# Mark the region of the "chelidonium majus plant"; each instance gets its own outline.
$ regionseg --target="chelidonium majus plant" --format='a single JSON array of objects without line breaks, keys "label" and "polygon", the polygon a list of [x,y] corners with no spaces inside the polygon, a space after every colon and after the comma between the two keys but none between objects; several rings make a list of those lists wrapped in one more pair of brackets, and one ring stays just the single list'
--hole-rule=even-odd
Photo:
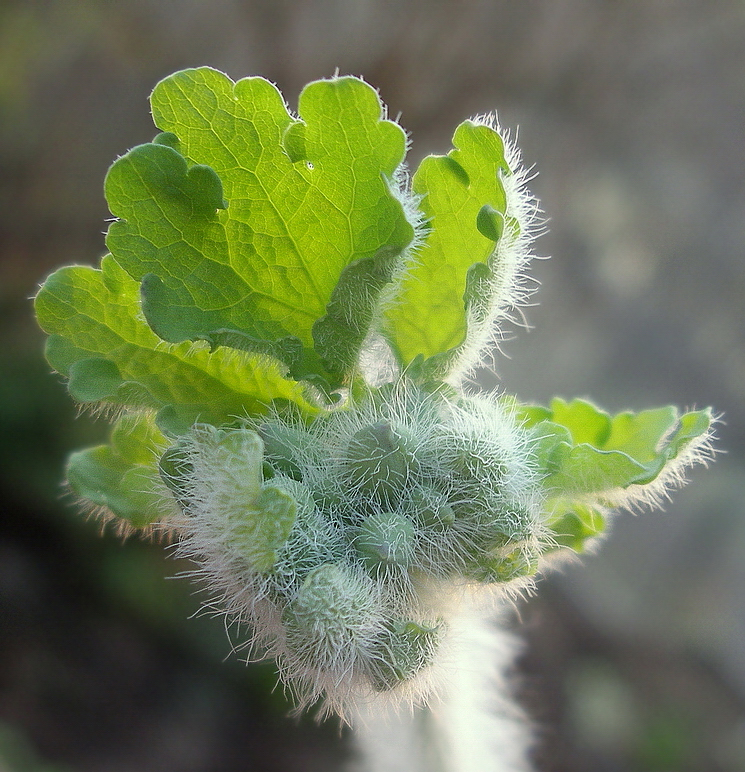
[{"label": "chelidonium majus plant", "polygon": [[527,296],[525,277],[538,213],[516,150],[490,115],[458,125],[448,155],[426,157],[410,177],[404,164],[408,139],[399,125],[388,119],[377,92],[357,77],[339,77],[310,83],[300,95],[297,114],[291,113],[277,89],[262,77],[233,81],[213,69],[201,68],[176,73],[157,85],[150,100],[159,135],[116,160],[104,186],[113,217],[100,267],[69,266],[50,275],[35,300],[39,322],[48,335],[47,358],[80,404],[113,408],[111,442],[72,454],[66,480],[88,509],[129,529],[168,531],[209,591],[209,607],[237,623],[247,656],[272,656],[301,707],[318,702],[344,718],[364,701],[421,704],[435,698],[457,643],[453,620],[465,602],[487,609],[499,598],[530,588],[537,573],[558,556],[584,551],[603,533],[614,508],[658,504],[690,465],[707,459],[710,450],[711,412],[661,408],[610,415],[584,400],[554,400],[547,406],[526,405],[508,394],[471,395],[463,386]]}]

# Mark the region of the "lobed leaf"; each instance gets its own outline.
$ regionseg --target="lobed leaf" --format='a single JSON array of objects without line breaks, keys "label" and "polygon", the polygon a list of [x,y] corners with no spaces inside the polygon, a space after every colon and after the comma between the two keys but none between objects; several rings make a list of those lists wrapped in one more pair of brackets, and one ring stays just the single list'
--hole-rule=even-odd
[{"label": "lobed leaf", "polygon": [[[288,539],[297,515],[297,501],[287,492],[274,484],[263,485],[262,468],[264,445],[258,434],[252,431],[211,432],[211,469],[205,470],[211,479],[206,480],[212,504],[224,516],[224,522],[218,524],[227,530],[224,536],[227,543],[252,570],[262,573],[270,572],[276,564],[278,551]],[[191,500],[187,499],[187,508],[192,505],[198,511],[205,503],[197,496]]]},{"label": "lobed leaf", "polygon": [[139,286],[111,257],[103,257],[100,270],[81,266],[64,267],[49,277],[38,294],[35,303],[39,323],[50,336],[47,345],[47,358],[54,369],[69,378],[69,389],[73,397],[84,403],[105,402],[122,405],[151,408],[159,411],[159,423],[172,434],[182,433],[196,420],[218,424],[234,422],[236,416],[263,412],[272,400],[280,397],[292,400],[308,413],[314,410],[304,399],[299,386],[283,377],[277,366],[257,356],[228,350],[209,351],[206,344],[167,344],[153,333],[139,313]]},{"label": "lobed leaf", "polygon": [[518,409],[518,415],[525,427],[531,428],[535,439],[534,450],[538,464],[545,477],[544,486],[558,495],[579,496],[590,494],[601,496],[613,490],[651,484],[691,447],[706,441],[712,420],[711,410],[693,411],[680,415],[674,407],[666,407],[634,413],[626,411],[612,416],[584,400],[565,401],[559,398],[552,400],[550,408],[527,406]]},{"label": "lobed leaf", "polygon": [[[106,178],[105,193],[116,220],[111,224],[100,269],[72,265],[49,276],[36,299],[37,317],[49,337],[46,355],[78,402],[136,408],[116,422],[110,442],[72,455],[68,469],[69,484],[82,497],[139,527],[160,518],[164,482],[186,510],[194,489],[187,479],[194,474],[183,437],[163,456],[167,436],[185,435],[195,423],[212,424],[223,456],[234,463],[238,493],[228,487],[219,494],[230,504],[227,524],[252,570],[271,573],[296,521],[298,502],[279,484],[263,484],[262,474],[303,479],[297,436],[258,422],[247,445],[229,428],[286,400],[297,426],[320,413],[315,387],[327,397],[347,386],[350,407],[370,396],[369,384],[389,383],[400,367],[415,384],[459,399],[459,382],[493,340],[497,320],[508,315],[525,294],[519,283],[527,259],[532,217],[516,153],[505,144],[495,123],[479,119],[458,126],[448,155],[426,157],[412,179],[412,191],[402,190],[406,134],[389,119],[375,90],[357,78],[341,77],[310,83],[300,94],[297,117],[290,112],[276,86],[257,76],[234,82],[214,69],[200,68],[179,72],[158,83],[150,100],[159,135],[116,160]],[[712,418],[709,410],[680,413],[672,407],[610,415],[584,400],[553,400],[549,407],[523,406],[504,396],[502,401],[532,435],[531,447],[544,495],[545,552],[556,546],[581,550],[605,529],[608,508],[640,497],[652,502],[707,446]],[[395,512],[402,483],[416,467],[408,435],[393,430],[387,420],[359,428],[342,452],[346,481],[359,493],[369,492],[385,510],[362,519],[353,547],[377,576],[385,562],[406,568],[413,553],[414,526]],[[427,660],[432,631],[406,623],[382,641],[396,655],[379,675],[382,684],[406,678]],[[504,581],[536,571],[534,551],[524,546],[473,567],[483,582]],[[455,522],[453,509],[434,498],[422,511],[418,522],[443,533]],[[330,568],[317,582],[334,585],[339,570]]]},{"label": "lobed leaf", "polygon": [[77,495],[98,507],[103,508],[136,528],[145,527],[164,516],[164,497],[160,487],[157,461],[168,441],[155,424],[151,413],[137,414],[125,414],[114,425],[109,444],[104,444],[73,453],[70,457],[67,468],[67,480],[70,487]]},{"label": "lobed leaf", "polygon": [[258,76],[235,82],[209,67],[179,72],[158,84],[151,97],[154,121],[164,132],[154,142],[134,149],[114,163],[106,179],[106,193],[112,213],[119,218],[109,229],[107,244],[118,263],[134,278],[143,282],[143,310],[150,326],[163,339],[173,343],[197,340],[272,356],[284,364],[290,377],[336,386],[350,377],[382,297],[401,268],[402,254],[413,238],[413,229],[388,183],[402,162],[406,144],[403,129],[384,118],[384,109],[375,91],[358,78],[345,77],[308,84],[299,98],[300,120],[291,116],[277,88]]},{"label": "lobed leaf", "polygon": [[551,503],[548,524],[551,530],[555,548],[565,547],[577,552],[583,552],[589,542],[604,533],[607,523],[605,515],[596,508],[580,502],[560,498]]},{"label": "lobed leaf", "polygon": [[262,573],[270,572],[276,564],[279,550],[287,541],[296,518],[297,503],[289,493],[270,485],[262,488],[258,498],[241,513],[240,523],[235,526],[236,545],[242,556],[255,571]]},{"label": "lobed leaf", "polygon": [[511,249],[520,235],[520,226],[515,220],[515,186],[504,186],[505,178],[513,174],[506,160],[504,143],[498,131],[485,123],[466,121],[457,128],[453,138],[454,149],[445,156],[429,156],[422,161],[412,180],[414,193],[422,197],[420,206],[429,224],[430,231],[404,283],[399,300],[387,313],[388,335],[405,365],[415,360],[426,378],[445,379],[456,369],[462,371],[473,365],[492,336],[494,320],[515,300],[515,286],[520,259]]}]

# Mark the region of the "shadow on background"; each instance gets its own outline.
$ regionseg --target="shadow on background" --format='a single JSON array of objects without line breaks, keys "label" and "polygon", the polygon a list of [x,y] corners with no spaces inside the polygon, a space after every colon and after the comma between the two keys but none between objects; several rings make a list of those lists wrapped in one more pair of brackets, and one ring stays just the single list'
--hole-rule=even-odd
[{"label": "shadow on background", "polygon": [[745,433],[745,264],[743,116],[745,112],[745,6],[742,2],[630,3],[552,0],[511,3],[504,0],[254,0],[121,0],[6,0],[0,7],[0,477],[3,512],[0,544],[0,767],[12,770],[155,771],[341,769],[347,755],[346,737],[334,726],[287,719],[288,704],[275,689],[271,666],[243,666],[232,657],[220,621],[191,616],[200,605],[185,581],[163,581],[180,570],[159,545],[98,535],[99,525],[80,519],[58,485],[67,452],[103,437],[106,426],[76,413],[58,378],[49,374],[28,300],[47,272],[64,263],[94,263],[102,253],[107,210],[102,193],[103,176],[114,157],[155,135],[145,100],[156,81],[177,69],[209,63],[236,78],[258,73],[276,82],[292,106],[303,83],[338,71],[365,76],[413,136],[412,164],[428,152],[446,152],[454,126],[466,117],[498,108],[503,125],[518,127],[525,160],[541,171],[532,184],[551,222],[536,251],[555,258],[535,265],[541,305],[526,312],[531,324],[482,377],[485,385],[514,391],[526,401],[588,395],[612,411],[673,402],[686,407],[712,405],[726,414],[719,445],[728,452],[662,513],[620,518],[603,550],[541,583],[538,596],[520,608],[526,648],[516,679],[537,725],[536,763],[541,772],[615,770],[729,772],[745,771]]}]

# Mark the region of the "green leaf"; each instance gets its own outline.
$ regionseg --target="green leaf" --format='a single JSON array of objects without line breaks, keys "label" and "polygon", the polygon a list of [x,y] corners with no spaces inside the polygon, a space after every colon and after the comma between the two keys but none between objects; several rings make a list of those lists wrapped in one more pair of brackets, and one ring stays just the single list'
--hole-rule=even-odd
[{"label": "green leaf", "polygon": [[122,384],[123,380],[118,368],[115,363],[103,358],[93,357],[85,359],[79,359],[70,364],[69,373],[68,390],[73,398],[80,402],[97,402],[109,399],[115,395]]},{"label": "green leaf", "polygon": [[677,456],[687,449],[691,444],[695,444],[701,437],[708,437],[713,421],[714,421],[711,408],[706,408],[702,410],[689,412],[681,415],[678,430],[667,440],[670,456]]},{"label": "green leaf", "polygon": [[402,128],[386,119],[376,91],[359,79],[347,77],[310,83],[299,96],[299,121],[289,113],[276,87],[260,77],[234,82],[214,69],[200,68],[177,73],[157,85],[151,99],[154,120],[163,133],[158,142],[135,148],[112,165],[106,181],[106,193],[112,213],[119,218],[109,229],[107,244],[118,263],[134,278],[143,281],[143,311],[153,330],[168,342],[197,340],[272,356],[281,361],[293,379],[325,380],[333,388],[350,376],[381,299],[401,267],[402,255],[414,233],[388,183],[403,160],[406,142]]},{"label": "green leaf", "polygon": [[[456,367],[468,366],[491,335],[491,328],[497,315],[511,299],[505,291],[514,281],[514,267],[500,249],[500,242],[513,241],[518,233],[503,180],[511,172],[505,159],[504,144],[498,132],[487,125],[466,121],[457,128],[453,138],[454,149],[447,156],[429,156],[423,160],[413,178],[413,191],[422,197],[421,206],[431,229],[425,243],[417,253],[417,262],[408,273],[399,300],[387,313],[389,337],[404,363],[408,364],[418,357],[424,357],[423,377],[444,378]],[[456,365],[464,356],[470,360]]]},{"label": "green leaf", "polygon": [[497,242],[501,239],[504,228],[504,215],[488,204],[484,204],[478,212],[476,220],[476,226],[479,232],[488,239],[492,241]]},{"label": "green leaf", "polygon": [[667,469],[671,468],[689,447],[706,442],[712,419],[710,410],[694,411],[681,415],[671,406],[634,413],[626,411],[612,416],[584,400],[565,401],[559,398],[552,400],[550,409],[531,406],[518,408],[518,418],[526,428],[532,429],[534,440],[534,453],[545,480],[545,487],[558,495],[579,496],[590,494],[600,496],[615,489],[650,485]]},{"label": "green leaf", "polygon": [[375,256],[357,260],[344,268],[326,309],[327,313],[312,326],[316,348],[330,372],[341,373],[349,371],[356,363],[366,338],[378,315],[378,301],[386,295],[387,285],[391,284],[399,262],[400,248],[382,248]]},{"label": "green leaf", "polygon": [[183,433],[195,420],[216,423],[230,423],[238,416],[264,411],[272,399],[282,397],[292,400],[307,412],[313,412],[297,384],[283,378],[277,366],[259,357],[228,350],[209,351],[206,344],[166,344],[156,336],[140,316],[137,285],[110,256],[103,259],[100,270],[77,265],[60,269],[49,277],[35,300],[39,323],[50,336],[47,346],[47,357],[53,368],[70,378],[69,388],[74,397],[83,402],[107,401],[113,403],[161,410],[162,426],[175,434]]},{"label": "green leaf", "polygon": [[[226,548],[235,553],[253,570],[262,573],[270,572],[277,562],[277,552],[287,541],[296,518],[298,504],[291,494],[272,483],[263,486],[262,472],[264,445],[258,433],[248,430],[213,430],[202,433],[202,440],[207,443],[204,448],[210,460],[209,466],[201,471],[207,476],[198,483],[206,486],[210,516],[224,529],[223,538]],[[165,473],[177,472],[171,480],[177,496],[181,497],[180,473],[188,468],[177,450],[163,465]],[[198,511],[206,506],[202,487],[200,493],[189,499],[187,490],[186,503],[187,509],[193,506]]]},{"label": "green leaf", "polygon": [[253,569],[261,573],[269,572],[277,562],[277,552],[287,541],[296,518],[297,503],[289,493],[270,485],[262,489],[256,501],[246,509],[241,522],[237,529],[238,543],[242,549],[242,553]]},{"label": "green leaf", "polygon": [[611,420],[609,415],[585,400],[577,399],[569,402],[556,398],[551,401],[552,416],[550,420],[555,423],[565,427],[570,431],[573,444],[587,443],[595,447],[604,447],[610,435],[611,429]]},{"label": "green leaf", "polygon": [[647,466],[637,461],[629,455],[620,451],[603,451],[585,443],[572,447],[566,456],[560,469],[547,479],[546,486],[550,488],[568,492],[573,494],[600,493],[617,488],[625,488],[633,484],[649,482],[657,476],[664,462]]},{"label": "green leaf", "polygon": [[73,453],[68,461],[67,472],[68,484],[77,495],[98,507],[104,508],[136,528],[147,526],[164,516],[164,498],[160,487],[157,460],[168,441],[155,425],[152,414],[136,415],[126,414],[119,419],[114,426],[109,444],[97,446]]}]

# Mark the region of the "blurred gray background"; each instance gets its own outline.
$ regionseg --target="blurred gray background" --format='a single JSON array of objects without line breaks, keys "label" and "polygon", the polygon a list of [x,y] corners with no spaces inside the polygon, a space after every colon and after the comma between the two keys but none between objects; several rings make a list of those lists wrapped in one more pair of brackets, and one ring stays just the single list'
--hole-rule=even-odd
[{"label": "blurred gray background", "polygon": [[365,76],[413,136],[412,165],[428,152],[447,152],[454,125],[472,115],[498,109],[501,122],[518,134],[525,161],[539,172],[531,184],[550,222],[535,251],[552,259],[534,263],[540,305],[526,310],[531,331],[518,330],[482,378],[485,385],[543,403],[552,396],[590,396],[609,411],[674,403],[686,408],[711,405],[724,414],[717,445],[726,452],[661,512],[620,517],[603,549],[541,582],[537,596],[520,606],[518,627],[527,644],[515,674],[518,693],[537,724],[536,765],[541,772],[682,771],[745,771],[745,214],[745,4],[740,0],[317,0],[47,0],[1,0],[0,15],[0,474],[3,512],[0,549],[0,770],[230,772],[341,769],[348,755],[348,736],[333,725],[290,719],[270,665],[244,667],[232,657],[219,620],[186,618],[199,607],[186,581],[163,581],[179,569],[159,545],[99,535],[99,525],[81,520],[58,486],[66,453],[105,435],[106,425],[76,414],[58,378],[49,375],[28,300],[46,274],[63,263],[94,263],[102,253],[107,214],[102,179],[113,158],[154,135],[146,98],[157,81],[178,68],[209,64],[236,78],[258,73],[276,82],[292,106],[306,81],[339,72]]}]

